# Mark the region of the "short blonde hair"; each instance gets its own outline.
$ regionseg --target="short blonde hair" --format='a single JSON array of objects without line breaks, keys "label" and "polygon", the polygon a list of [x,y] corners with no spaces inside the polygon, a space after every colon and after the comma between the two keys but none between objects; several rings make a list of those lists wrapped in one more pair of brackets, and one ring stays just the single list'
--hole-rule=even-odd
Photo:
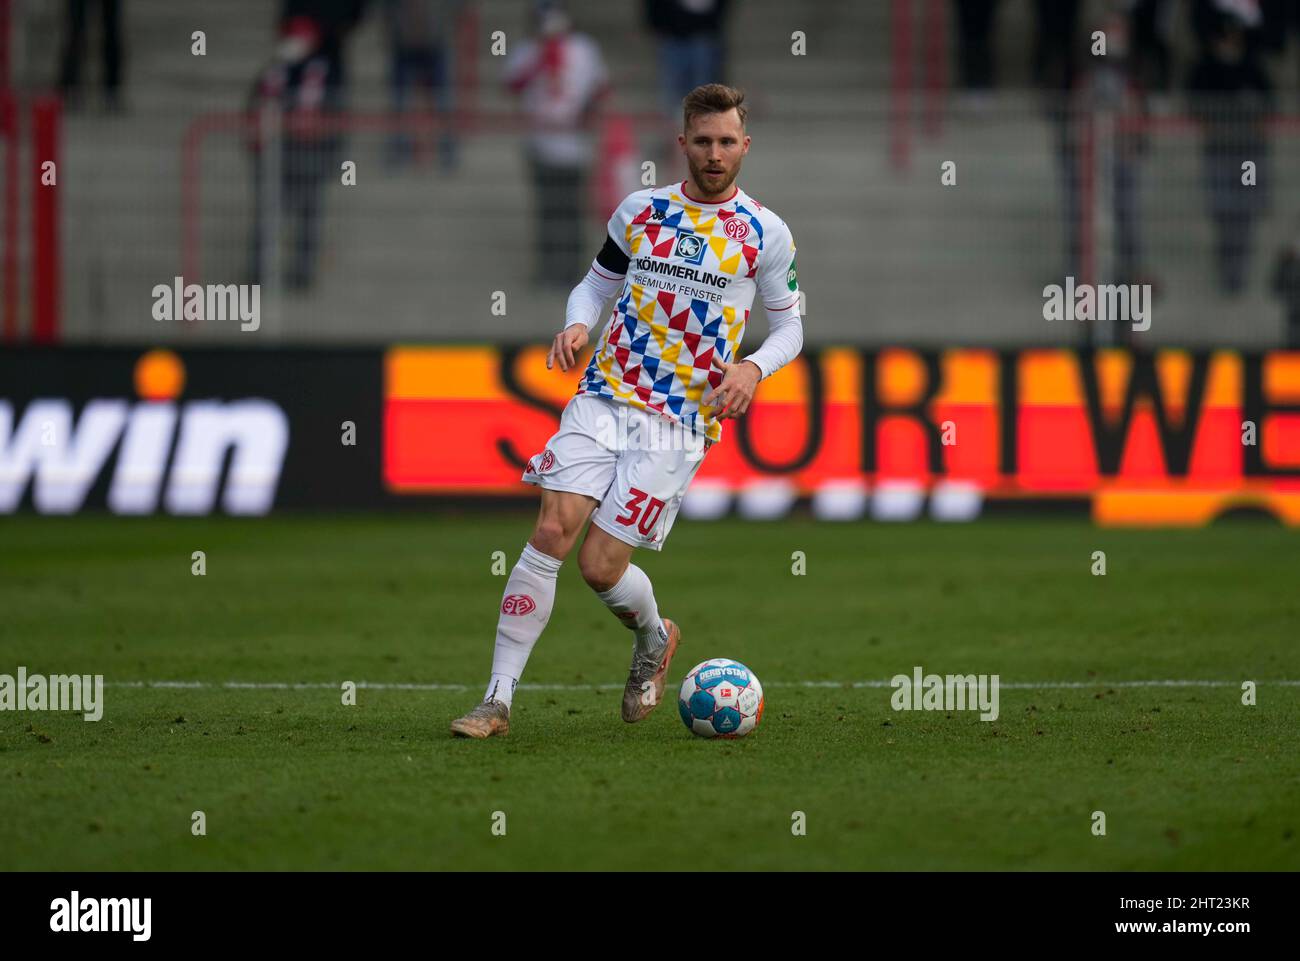
[{"label": "short blonde hair", "polygon": [[735,108],[743,129],[746,120],[747,109],[744,105],[744,93],[739,89],[719,83],[711,83],[696,87],[683,99],[684,117],[684,129],[688,129],[693,118],[697,116],[715,113],[724,113]]}]

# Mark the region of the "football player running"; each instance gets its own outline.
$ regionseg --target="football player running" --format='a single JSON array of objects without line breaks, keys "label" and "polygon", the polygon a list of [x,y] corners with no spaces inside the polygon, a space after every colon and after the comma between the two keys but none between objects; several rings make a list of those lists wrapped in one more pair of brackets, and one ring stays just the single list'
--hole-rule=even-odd
[{"label": "football player running", "polygon": [[[570,371],[599,321],[608,320],[555,433],[528,464],[522,480],[542,488],[537,523],[507,581],[499,614],[491,674],[483,702],[450,724],[453,735],[481,738],[508,733],[513,696],[528,658],[552,614],[558,571],[587,526],[577,559],[583,579],[635,639],[622,704],[624,722],[644,719],[662,699],[668,671],[682,635],[679,625],[662,615],[649,577],[631,561],[635,547],[661,551],[689,485],[710,446],[719,440],[723,421],[747,413],[759,382],[795,358],[803,345],[793,237],[783,220],[742,191],[736,181],[750,145],[742,92],[722,84],[706,84],[684,98],[684,132],[677,138],[690,173],[683,183],[637,191],[624,199],[610,218],[604,246],[568,300],[564,327],[551,344],[546,366]],[[737,355],[755,294],[762,295],[771,331],[760,347],[742,360]],[[617,294],[613,312],[604,314],[606,302]]]}]

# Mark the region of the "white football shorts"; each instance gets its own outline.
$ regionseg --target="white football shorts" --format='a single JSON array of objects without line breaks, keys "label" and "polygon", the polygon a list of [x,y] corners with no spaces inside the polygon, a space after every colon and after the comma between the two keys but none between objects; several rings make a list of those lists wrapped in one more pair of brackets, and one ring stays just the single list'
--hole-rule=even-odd
[{"label": "white football shorts", "polygon": [[562,413],[559,428],[542,451],[531,458],[521,479],[546,489],[584,494],[600,501],[591,519],[594,523],[609,534],[633,546],[661,550],[680,507],[681,501],[711,442],[669,419],[601,396],[582,393],[571,398]]}]

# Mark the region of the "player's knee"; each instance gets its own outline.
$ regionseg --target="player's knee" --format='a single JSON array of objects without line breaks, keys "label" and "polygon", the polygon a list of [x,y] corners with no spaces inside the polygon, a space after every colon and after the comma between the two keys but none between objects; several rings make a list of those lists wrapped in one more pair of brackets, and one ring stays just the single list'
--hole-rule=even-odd
[{"label": "player's knee", "polygon": [[570,551],[574,537],[573,532],[567,531],[562,523],[556,519],[543,519],[538,522],[530,541],[535,548],[545,554],[560,559],[564,559]]},{"label": "player's knee", "polygon": [[586,582],[594,591],[604,592],[613,588],[621,577],[622,571],[626,566],[626,562],[619,564],[612,559],[604,556],[595,551],[586,550],[584,544],[584,549],[579,555],[579,568],[582,576]]}]

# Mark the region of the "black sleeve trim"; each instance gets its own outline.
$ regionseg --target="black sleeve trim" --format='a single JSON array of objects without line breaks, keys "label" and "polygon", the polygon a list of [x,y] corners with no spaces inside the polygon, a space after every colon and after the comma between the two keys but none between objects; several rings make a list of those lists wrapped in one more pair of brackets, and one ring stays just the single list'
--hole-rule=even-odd
[{"label": "black sleeve trim", "polygon": [[603,246],[596,258],[596,263],[610,273],[621,276],[626,274],[631,259],[622,251],[611,236],[607,235]]}]

